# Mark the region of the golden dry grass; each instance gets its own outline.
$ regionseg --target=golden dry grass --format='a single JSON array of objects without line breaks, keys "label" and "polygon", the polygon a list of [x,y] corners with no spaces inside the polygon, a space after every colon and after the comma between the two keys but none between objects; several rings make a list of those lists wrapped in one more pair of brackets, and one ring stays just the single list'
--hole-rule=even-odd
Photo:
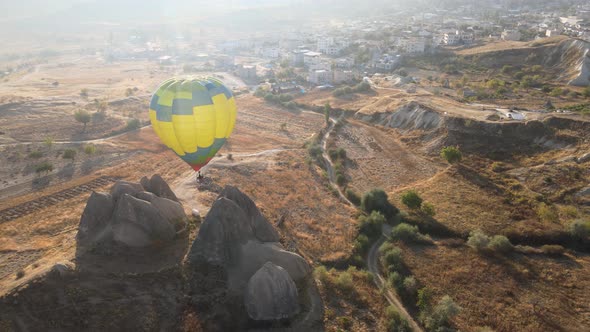
[{"label": "golden dry grass", "polygon": [[489,326],[497,331],[548,331],[552,330],[575,331],[585,330],[589,325],[590,302],[587,296],[587,290],[590,286],[590,277],[588,273],[590,261],[587,255],[567,256],[560,258],[552,258],[545,256],[513,254],[506,257],[492,257],[482,256],[465,246],[455,248],[440,246],[414,247],[404,246],[404,261],[419,283],[432,289],[437,300],[444,295],[450,295],[463,309],[453,322],[461,331],[476,331],[477,327]]}]

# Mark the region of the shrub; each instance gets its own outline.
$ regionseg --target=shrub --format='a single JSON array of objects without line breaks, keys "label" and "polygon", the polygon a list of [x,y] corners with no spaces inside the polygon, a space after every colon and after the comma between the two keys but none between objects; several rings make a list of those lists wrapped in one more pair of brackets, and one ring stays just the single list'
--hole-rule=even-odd
[{"label": "shrub", "polygon": [[559,256],[564,254],[565,250],[565,248],[563,246],[559,245],[544,245],[541,247],[541,251],[545,254],[555,256]]},{"label": "shrub", "polygon": [[501,70],[502,73],[505,74],[513,70],[515,68],[512,66],[508,65],[504,65]]},{"label": "shrub", "polygon": [[325,266],[321,265],[314,269],[314,276],[323,283],[325,283],[328,277],[328,272]]},{"label": "shrub", "polygon": [[522,79],[525,75],[524,72],[520,71],[518,73],[517,71],[514,75],[514,78],[518,80]]},{"label": "shrub", "polygon": [[559,218],[558,212],[555,206],[544,204],[546,203],[541,203],[537,209],[537,214],[540,219],[545,222],[558,222]]},{"label": "shrub", "polygon": [[66,149],[63,154],[62,157],[64,159],[70,159],[74,160],[76,156],[77,152],[76,150],[72,149]]},{"label": "shrub", "polygon": [[81,97],[86,98],[88,97],[88,89],[84,88],[85,89],[81,89],[80,94]]},{"label": "shrub", "polygon": [[367,252],[370,244],[369,239],[366,235],[362,234],[361,234],[356,238],[354,246],[354,251],[359,253],[363,253],[363,254]]},{"label": "shrub", "polygon": [[554,97],[561,96],[563,92],[564,91],[560,88],[554,88],[549,94]]},{"label": "shrub", "polygon": [[85,131],[87,123],[91,120],[91,114],[84,110],[79,110],[75,112],[74,115],[75,120],[84,124],[83,131]]},{"label": "shrub", "polygon": [[431,314],[424,322],[425,327],[429,330],[437,330],[440,328],[448,325],[451,319],[459,313],[461,309],[448,295],[445,295],[438,303],[433,309]]},{"label": "shrub", "polygon": [[361,199],[359,195],[353,190],[349,188],[350,189],[346,189],[346,193],[345,191],[346,196],[350,201],[352,203],[357,206],[361,204]]},{"label": "shrub", "polygon": [[392,287],[397,291],[399,292],[403,287],[403,277],[397,272],[393,272],[392,274],[391,272],[388,278],[388,284]]},{"label": "shrub", "polygon": [[451,163],[451,164],[460,162],[462,158],[462,154],[458,148],[459,147],[447,146],[442,149],[440,154],[442,158],[444,158],[447,162]]},{"label": "shrub", "polygon": [[43,162],[35,167],[35,172],[38,174],[46,172],[50,172],[53,171],[54,168],[52,164],[48,162]]},{"label": "shrub", "polygon": [[346,271],[347,272],[341,272],[338,277],[336,281],[336,286],[342,290],[349,290],[353,288],[353,282],[352,275],[350,272]]},{"label": "shrub", "polygon": [[388,201],[388,197],[386,193],[381,189],[373,189],[365,194],[362,198],[361,203],[361,209],[366,212],[369,213],[373,211],[377,211],[381,212],[384,216],[388,217],[392,217],[400,211]]},{"label": "shrub", "polygon": [[380,212],[374,211],[368,216],[361,216],[359,219],[360,223],[359,228],[360,233],[366,235],[371,238],[379,237],[382,233],[382,226],[385,221],[385,217]]},{"label": "shrub", "polygon": [[413,294],[416,292],[417,288],[417,284],[416,279],[412,276],[408,276],[410,277],[406,277],[403,282],[403,289],[409,294]]},{"label": "shrub", "polygon": [[579,219],[574,221],[568,225],[568,230],[572,237],[579,239],[584,239],[589,237],[590,235],[590,221],[588,220],[583,220]]},{"label": "shrub", "polygon": [[391,305],[386,308],[385,317],[386,320],[385,325],[387,332],[405,332],[412,331],[408,322],[402,317],[394,306]]},{"label": "shrub", "polygon": [[315,144],[312,144],[308,146],[308,152],[311,157],[317,160],[318,159],[321,157],[322,153],[322,149],[319,145]]},{"label": "shrub", "polygon": [[338,154],[336,150],[332,149],[331,148],[328,152],[328,154],[330,158],[332,161],[336,161],[338,158]]},{"label": "shrub", "polygon": [[404,204],[411,209],[419,209],[421,206],[423,201],[422,199],[416,191],[413,190],[409,190],[402,193],[401,198],[402,203]]},{"label": "shrub", "polygon": [[127,122],[126,130],[131,131],[131,130],[135,130],[139,128],[140,128],[141,125],[139,120],[137,119],[129,119]]},{"label": "shrub", "polygon": [[488,245],[490,241],[489,237],[484,233],[480,230],[473,230],[475,231],[471,231],[468,239],[467,244],[474,249],[478,251],[481,251],[485,249]]},{"label": "shrub", "polygon": [[393,246],[389,249],[385,251],[385,254],[381,256],[382,262],[384,266],[399,266],[403,263],[402,256],[402,250],[398,247]]},{"label": "shrub", "polygon": [[351,318],[347,316],[341,316],[336,318],[337,325],[346,330],[350,330],[352,328],[353,324],[353,322]]},{"label": "shrub", "polygon": [[96,152],[96,148],[93,144],[89,144],[84,147],[84,152],[89,155],[94,154]]},{"label": "shrub", "polygon": [[226,157],[228,160],[233,160],[233,154],[232,153],[228,153]]},{"label": "shrub", "polygon": [[337,154],[338,158],[342,159],[340,160],[345,160],[347,157],[346,150],[344,148],[341,148],[337,149]]},{"label": "shrub", "polygon": [[346,178],[343,174],[339,173],[338,173],[336,177],[336,183],[340,186],[344,186],[346,183]]},{"label": "shrub", "polygon": [[52,137],[49,137],[45,138],[45,139],[43,143],[48,149],[52,149],[50,148],[52,147],[54,143],[54,139]]},{"label": "shrub", "polygon": [[416,304],[421,313],[421,315],[427,313],[430,309],[431,304],[430,304],[432,297],[432,290],[429,288],[425,287],[418,290],[417,295],[417,302]]},{"label": "shrub", "polygon": [[421,207],[421,211],[425,214],[431,217],[434,217],[436,213],[434,206],[430,203],[426,202],[424,202]]},{"label": "shrub", "polygon": [[33,151],[29,153],[28,157],[34,159],[38,159],[42,157],[43,155],[44,154],[40,151]]},{"label": "shrub", "polygon": [[395,240],[410,241],[415,241],[418,237],[419,232],[417,226],[406,224],[408,223],[401,223],[393,228],[391,232],[391,237]]},{"label": "shrub", "polygon": [[25,275],[25,271],[21,269],[22,270],[19,270],[16,274],[16,279],[20,279],[24,277]]},{"label": "shrub", "polygon": [[512,244],[506,236],[498,235],[494,235],[491,239],[488,246],[490,249],[496,252],[505,253],[511,252],[514,248]]}]

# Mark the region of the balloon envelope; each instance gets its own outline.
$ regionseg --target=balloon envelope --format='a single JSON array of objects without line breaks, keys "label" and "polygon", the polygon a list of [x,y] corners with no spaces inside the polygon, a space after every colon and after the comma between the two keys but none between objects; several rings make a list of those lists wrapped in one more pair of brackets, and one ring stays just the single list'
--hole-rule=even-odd
[{"label": "balloon envelope", "polygon": [[149,113],[151,123],[154,130],[163,143],[197,171],[211,160],[223,145],[232,132],[235,124],[237,112],[235,100],[230,90],[215,78],[208,77],[206,78],[172,78],[162,83],[151,99]]}]

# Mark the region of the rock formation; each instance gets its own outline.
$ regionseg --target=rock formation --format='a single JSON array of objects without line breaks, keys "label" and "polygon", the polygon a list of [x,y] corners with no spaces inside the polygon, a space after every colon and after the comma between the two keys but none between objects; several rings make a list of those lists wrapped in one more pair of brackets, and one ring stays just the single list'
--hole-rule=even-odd
[{"label": "rock formation", "polygon": [[[280,274],[281,279],[272,281],[273,287],[286,281],[283,273],[268,272],[268,268],[260,271],[267,264],[280,267],[288,277],[289,282],[300,281],[309,275],[310,268],[307,262],[300,256],[294,253],[286,251],[279,242],[280,238],[275,229],[261,213],[251,199],[235,187],[227,186],[221,193],[209,211],[190,250],[188,257],[189,264],[195,269],[206,264],[219,267],[226,271],[228,291],[233,294],[241,297],[251,281],[253,276],[259,272],[266,277],[257,277],[256,280],[271,278]],[[250,314],[250,319],[276,320],[286,318],[284,311],[272,316],[267,309],[264,316]],[[290,305],[290,316],[297,311]],[[269,302],[261,301],[261,306],[266,308]],[[261,287],[258,280],[255,287]]]},{"label": "rock formation", "polygon": [[246,308],[249,316],[255,320],[273,320],[292,317],[299,312],[298,296],[295,284],[285,269],[270,262],[266,262],[250,279],[248,283],[245,298]]},{"label": "rock formation", "polygon": [[182,206],[166,182],[158,175],[154,175],[150,180],[143,178],[140,184],[124,181],[118,181],[111,189],[109,194],[93,192],[88,201],[80,221],[80,225],[77,237],[79,246],[92,246],[113,243],[135,248],[164,245],[173,241],[178,231],[184,228],[186,216]]}]

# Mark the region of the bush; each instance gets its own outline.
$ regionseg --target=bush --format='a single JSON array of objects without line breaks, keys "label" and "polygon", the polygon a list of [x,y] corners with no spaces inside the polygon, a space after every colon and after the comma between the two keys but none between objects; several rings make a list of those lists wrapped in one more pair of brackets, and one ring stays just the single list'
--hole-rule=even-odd
[{"label": "bush", "polygon": [[89,155],[91,155],[95,153],[96,152],[96,148],[93,144],[89,144],[84,147],[84,152]]},{"label": "bush", "polygon": [[505,74],[513,70],[515,68],[512,66],[508,65],[504,65],[501,70],[502,73]]},{"label": "bush", "polygon": [[318,159],[321,157],[322,153],[322,149],[319,145],[315,144],[312,144],[308,146],[308,152],[311,157],[317,160]]},{"label": "bush", "polygon": [[353,324],[353,322],[351,318],[347,316],[341,316],[336,318],[337,325],[342,328],[346,330],[350,330],[352,328]]},{"label": "bush", "polygon": [[369,214],[373,211],[378,211],[382,213],[386,218],[392,217],[400,211],[388,201],[388,197],[386,193],[381,189],[373,189],[365,194],[362,198],[361,203],[361,209]]},{"label": "bush", "polygon": [[429,311],[430,307],[430,303],[432,298],[432,290],[429,288],[425,287],[419,290],[418,289],[417,302],[416,304],[417,306],[421,312],[425,312]]},{"label": "bush", "polygon": [[364,234],[370,238],[374,238],[379,237],[382,233],[382,226],[385,221],[385,217],[380,212],[374,211],[368,216],[361,216],[359,219],[360,224],[359,227],[360,234]]},{"label": "bush", "polygon": [[52,149],[50,148],[52,147],[54,143],[54,139],[52,137],[49,137],[45,138],[45,139],[43,143],[48,149]]},{"label": "bush", "polygon": [[103,122],[106,118],[106,112],[104,111],[97,111],[92,114],[92,121],[96,123],[98,123]]},{"label": "bush", "polygon": [[447,146],[442,149],[440,154],[443,159],[444,159],[451,164],[460,162],[462,158],[462,154],[458,148],[459,147]]},{"label": "bush", "polygon": [[546,203],[541,203],[537,209],[537,214],[540,219],[545,222],[552,222],[554,223],[559,221],[559,217],[558,212],[555,206],[544,204]]},{"label": "bush", "polygon": [[345,195],[350,201],[352,203],[357,206],[359,206],[361,203],[361,199],[359,195],[353,190],[349,188],[350,189],[346,189]]},{"label": "bush", "polygon": [[34,159],[38,159],[42,157],[43,155],[44,154],[40,151],[33,151],[29,153],[28,157]]},{"label": "bush", "polygon": [[471,231],[467,242],[468,246],[469,246],[478,251],[481,251],[487,248],[490,241],[490,238],[484,233],[480,230],[473,230],[475,231]]},{"label": "bush", "polygon": [[421,211],[425,214],[431,217],[434,217],[436,213],[434,206],[430,203],[426,202],[423,202],[421,207]]},{"label": "bush", "polygon": [[397,272],[392,272],[394,273],[390,273],[388,279],[388,284],[392,287],[398,292],[403,288],[403,277]]},{"label": "bush", "polygon": [[366,235],[362,234],[361,234],[356,238],[354,246],[354,252],[362,253],[363,254],[367,252],[370,244],[369,239]]},{"label": "bush", "polygon": [[337,152],[338,159],[339,157],[341,160],[345,160],[347,157],[346,150],[343,148],[338,148],[336,152]]},{"label": "bush", "polygon": [[338,158],[338,154],[336,150],[332,149],[331,148],[328,152],[328,154],[330,158],[332,161],[336,161]]},{"label": "bush", "polygon": [[328,277],[328,272],[325,266],[320,265],[314,269],[314,276],[323,283],[325,283]]},{"label": "bush", "polygon": [[451,319],[459,313],[461,309],[448,295],[445,295],[438,303],[434,308],[430,316],[425,319],[424,323],[425,327],[429,330],[437,330],[444,326],[448,326]]},{"label": "bush", "polygon": [[346,271],[347,272],[341,272],[338,277],[336,281],[336,285],[339,289],[344,290],[351,290],[353,287],[353,280],[352,275],[350,272]]},{"label": "bush", "polygon": [[139,120],[137,119],[129,119],[127,122],[126,130],[130,131],[133,130],[139,129],[141,125]]},{"label": "bush", "polygon": [[338,173],[336,177],[336,182],[338,185],[339,186],[344,186],[346,183],[346,178],[343,174],[339,173]]},{"label": "bush", "polygon": [[16,279],[20,279],[24,277],[25,275],[25,271],[21,269],[22,270],[19,270],[16,274]]},{"label": "bush", "polygon": [[544,245],[541,247],[541,251],[545,254],[555,256],[559,256],[564,254],[565,253],[565,249],[563,246],[559,245]]},{"label": "bush", "polygon": [[43,162],[35,167],[35,172],[39,174],[40,173],[49,172],[53,171],[54,168],[52,164],[48,162]]},{"label": "bush", "polygon": [[405,293],[412,294],[412,295],[416,292],[417,288],[417,284],[416,279],[412,276],[408,276],[410,277],[406,277],[403,282],[403,289],[407,292]]},{"label": "bush", "polygon": [[410,225],[406,223],[401,223],[394,227],[391,232],[391,236],[393,240],[409,241],[410,242],[414,241],[418,238],[419,234],[418,227],[413,225]]},{"label": "bush", "polygon": [[412,190],[409,190],[402,193],[401,198],[402,203],[404,204],[411,209],[418,209],[421,207],[423,200],[416,191]]},{"label": "bush", "polygon": [[489,249],[490,249],[496,252],[505,253],[511,252],[514,248],[512,244],[506,236],[498,235],[496,235],[491,238],[488,245]]},{"label": "bush", "polygon": [[402,256],[402,250],[398,247],[394,246],[385,251],[385,253],[381,256],[382,264],[385,266],[399,266],[403,263]]},{"label": "bush", "polygon": [[581,220],[576,220],[569,224],[568,227],[569,233],[570,233],[572,237],[579,239],[584,239],[589,237],[590,235],[590,221],[588,220],[585,221],[580,219]]},{"label": "bush", "polygon": [[77,152],[76,150],[72,149],[65,149],[62,158],[65,159],[69,159],[74,160],[76,156]]},{"label": "bush", "polygon": [[79,110],[74,113],[74,117],[76,121],[83,123],[84,125],[83,131],[85,131],[87,123],[91,120],[91,114],[84,110]]},{"label": "bush", "polygon": [[385,324],[387,332],[407,332],[412,331],[409,324],[399,313],[396,308],[390,305],[386,308],[385,317],[386,321]]}]

